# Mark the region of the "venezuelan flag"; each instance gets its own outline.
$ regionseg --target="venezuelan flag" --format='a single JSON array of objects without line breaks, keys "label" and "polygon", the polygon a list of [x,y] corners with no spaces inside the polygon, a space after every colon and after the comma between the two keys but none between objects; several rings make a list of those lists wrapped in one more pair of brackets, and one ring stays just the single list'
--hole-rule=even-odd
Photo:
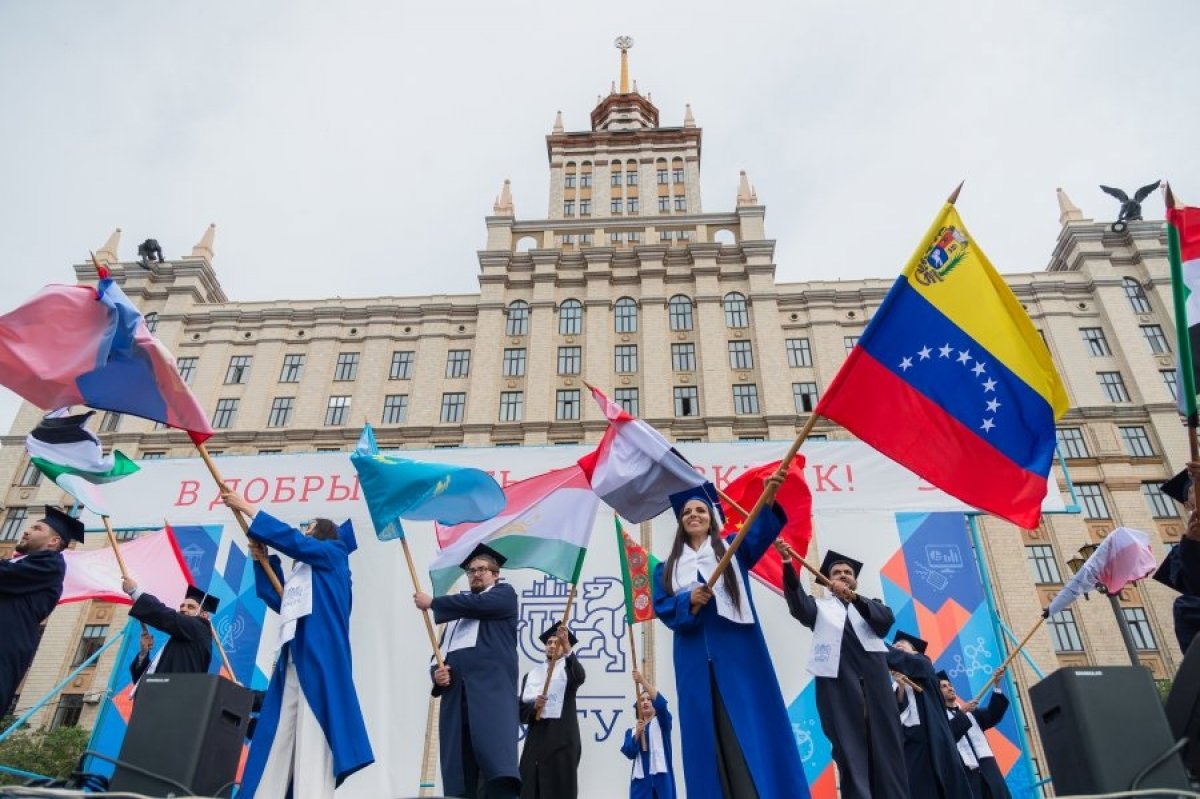
[{"label": "venezuelan flag", "polygon": [[1022,307],[965,228],[954,205],[946,203],[814,412],[838,423],[935,486],[969,504],[1030,529],[1038,524],[1055,447],[1055,421],[1068,407],[1067,395],[1044,343]]}]

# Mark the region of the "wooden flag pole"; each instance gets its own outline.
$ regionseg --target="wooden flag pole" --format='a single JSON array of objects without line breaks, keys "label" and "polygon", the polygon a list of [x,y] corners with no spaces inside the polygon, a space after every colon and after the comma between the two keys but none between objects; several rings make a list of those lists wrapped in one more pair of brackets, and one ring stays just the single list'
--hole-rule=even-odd
[{"label": "wooden flag pole", "polygon": [[107,535],[108,540],[113,551],[120,570],[121,575],[124,580],[131,580],[118,545],[109,517],[105,516],[101,516]]},{"label": "wooden flag pole", "polygon": [[[577,587],[577,583],[572,583],[561,623],[561,628],[566,629],[576,594]],[[541,695],[547,696],[555,666],[562,656],[548,662],[546,677]],[[535,720],[541,719],[541,712],[539,709],[535,715]]]},{"label": "wooden flag pole", "polygon": [[[1200,424],[1200,419],[1194,418],[1185,419],[1188,432],[1189,449],[1191,462],[1200,462],[1200,442],[1198,438],[1197,425]],[[1168,210],[1179,209],[1183,205],[1178,202],[1169,183],[1164,180],[1163,185],[1164,202]],[[1197,357],[1197,353],[1193,352],[1191,356],[1193,360]],[[1179,388],[1183,391],[1183,385]]]},{"label": "wooden flag pole", "polygon": [[1031,639],[1045,621],[1047,617],[1040,617],[1026,635],[1010,653],[985,684],[973,701],[978,704],[991,689],[1001,675]]},{"label": "wooden flag pole", "polygon": [[[431,617],[428,610],[421,610],[424,621],[437,664],[439,668],[445,667],[445,662],[439,646]],[[406,537],[401,537],[401,543],[415,592],[421,592],[422,589]]]},{"label": "wooden flag pole", "polygon": [[[634,631],[633,632],[634,625],[627,623],[630,651],[630,657],[632,665],[631,672],[637,668],[637,658]],[[635,711],[639,722],[644,722],[641,709],[640,698],[640,685],[634,677],[635,695]],[[644,733],[644,724],[643,731],[638,735],[642,751],[647,751],[647,742]]]},{"label": "wooden flag pole", "polygon": [[240,686],[242,685],[237,678],[227,654],[221,642],[220,637],[210,616],[207,620],[213,635],[213,641],[217,648],[223,664],[224,668],[228,671],[230,680]]},{"label": "wooden flag pole", "polygon": [[762,493],[745,519],[741,528],[714,569],[705,586],[711,590],[729,564],[743,540],[764,507],[773,500],[779,486],[786,477],[789,466],[820,417],[813,412],[782,460],[775,474],[767,480]]},{"label": "wooden flag pole", "polygon": [[[204,443],[196,443],[195,445],[220,491],[224,492],[230,490],[223,479]],[[283,596],[283,587],[274,571],[271,567],[267,555],[257,550],[253,550],[253,556],[263,569],[269,581],[279,595]],[[238,522],[244,533],[248,537],[249,527],[248,523],[241,513],[234,509],[233,515]]]}]

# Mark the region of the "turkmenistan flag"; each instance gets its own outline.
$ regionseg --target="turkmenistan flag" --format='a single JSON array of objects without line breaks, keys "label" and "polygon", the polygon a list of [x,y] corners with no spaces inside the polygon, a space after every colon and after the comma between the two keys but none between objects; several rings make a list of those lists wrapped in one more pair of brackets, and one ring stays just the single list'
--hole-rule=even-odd
[{"label": "turkmenistan flag", "polygon": [[1167,208],[1168,233],[1177,339],[1177,396],[1180,413],[1190,420],[1195,420],[1197,413],[1197,389],[1200,379],[1194,354],[1200,347],[1200,208],[1180,206]]},{"label": "turkmenistan flag", "polygon": [[627,622],[631,625],[651,620],[655,617],[652,594],[652,580],[659,561],[625,532],[619,518],[614,517],[623,580]]},{"label": "turkmenistan flag", "polygon": [[94,486],[119,480],[139,471],[139,467],[122,453],[115,450],[108,456],[104,455],[100,439],[84,426],[95,411],[69,416],[65,408],[46,415],[27,437],[26,446],[35,467],[88,508],[101,515],[108,515]]}]

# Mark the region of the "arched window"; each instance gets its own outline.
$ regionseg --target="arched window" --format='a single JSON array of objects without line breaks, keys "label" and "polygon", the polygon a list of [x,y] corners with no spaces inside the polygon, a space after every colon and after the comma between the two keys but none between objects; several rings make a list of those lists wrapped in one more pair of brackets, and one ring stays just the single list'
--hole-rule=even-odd
[{"label": "arched window", "polygon": [[737,292],[732,292],[725,295],[723,302],[726,324],[730,328],[743,328],[748,327],[748,310],[745,296]]},{"label": "arched window", "polygon": [[693,329],[693,308],[691,299],[684,295],[676,295],[670,298],[668,306],[670,330],[675,331],[689,331]]},{"label": "arched window", "polygon": [[615,333],[633,333],[637,331],[637,306],[633,298],[623,297],[616,301],[614,306],[615,316]]},{"label": "arched window", "polygon": [[529,316],[529,304],[517,299],[509,305],[506,313],[507,317],[506,324],[506,335],[513,336],[523,336],[528,334]]},{"label": "arched window", "polygon": [[158,313],[154,312],[151,312],[144,315],[144,319],[147,329],[150,333],[155,333],[158,323]]},{"label": "arched window", "polygon": [[1131,277],[1124,277],[1123,282],[1124,289],[1132,309],[1136,313],[1150,313],[1152,310],[1150,303],[1140,283],[1135,279]]},{"label": "arched window", "polygon": [[578,335],[582,333],[582,325],[583,307],[580,301],[573,299],[569,299],[562,302],[559,311],[559,334],[564,335]]}]

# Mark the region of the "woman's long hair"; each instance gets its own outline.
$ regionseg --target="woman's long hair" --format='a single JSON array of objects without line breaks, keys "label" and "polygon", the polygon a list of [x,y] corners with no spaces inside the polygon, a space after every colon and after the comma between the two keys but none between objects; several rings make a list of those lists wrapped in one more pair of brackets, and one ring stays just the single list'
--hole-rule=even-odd
[{"label": "woman's long hair", "polygon": [[[677,524],[677,530],[670,554],[663,567],[662,584],[668,594],[674,594],[673,577],[676,565],[681,556],[687,541],[687,536],[681,521]],[[710,515],[709,539],[718,560],[726,553],[726,545],[720,534],[721,529],[717,522],[717,518],[711,506],[708,506]],[[721,578],[727,592],[735,605],[740,604],[740,586],[734,573],[737,565],[731,562]]]}]

